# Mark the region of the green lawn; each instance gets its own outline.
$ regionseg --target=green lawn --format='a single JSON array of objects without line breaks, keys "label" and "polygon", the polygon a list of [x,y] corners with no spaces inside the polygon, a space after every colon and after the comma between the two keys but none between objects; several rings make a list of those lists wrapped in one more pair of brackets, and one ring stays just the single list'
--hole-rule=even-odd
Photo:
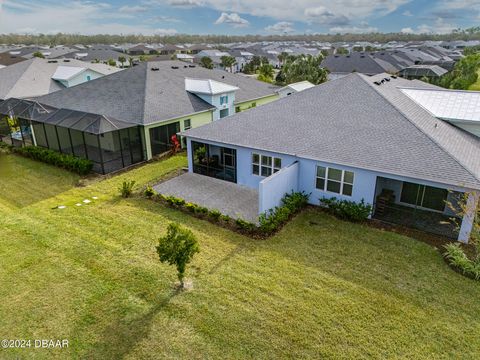
[{"label": "green lawn", "polygon": [[[0,358],[78,358],[93,359],[192,358],[426,358],[454,358],[475,359],[480,357],[480,284],[457,274],[448,268],[434,248],[411,238],[358,225],[342,222],[317,211],[309,211],[300,215],[272,239],[256,241],[138,197],[123,200],[117,196],[117,188],[123,179],[134,179],[142,185],[186,164],[184,156],[150,164],[104,181],[96,182],[86,187],[62,188],[51,181],[59,172],[12,156],[8,161],[15,167],[27,166],[32,170],[22,172],[21,180],[0,171],[0,182],[8,194],[0,193],[0,224],[0,279],[0,339],[70,339],[70,348],[61,350],[0,350]],[[172,286],[176,280],[174,268],[159,263],[154,247],[170,221],[183,222],[199,237],[201,248],[187,274],[195,286],[192,291],[177,293]],[[13,190],[23,191],[25,186],[33,186],[31,202],[23,194],[18,206],[11,206]],[[98,200],[86,206],[76,207],[75,203],[96,195]],[[63,172],[62,184],[69,184],[75,179]],[[66,210],[51,209],[60,204],[67,205]],[[42,190],[51,196],[38,196]]]}]

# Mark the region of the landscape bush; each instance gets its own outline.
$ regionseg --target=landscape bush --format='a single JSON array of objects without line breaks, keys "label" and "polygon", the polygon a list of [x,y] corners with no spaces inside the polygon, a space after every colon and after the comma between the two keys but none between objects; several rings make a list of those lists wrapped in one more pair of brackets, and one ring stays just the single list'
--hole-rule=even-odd
[{"label": "landscape bush", "polygon": [[290,194],[286,194],[282,200],[281,206],[271,210],[259,216],[260,226],[242,219],[234,219],[227,215],[222,214],[220,211],[215,209],[211,210],[193,203],[187,202],[183,199],[171,196],[160,194],[156,194],[151,197],[155,200],[160,201],[172,207],[191,213],[196,217],[209,220],[212,222],[219,223],[223,226],[246,233],[250,235],[262,236],[269,235],[275,231],[284,224],[296,213],[307,205],[309,197],[305,192],[293,192]]},{"label": "landscape bush", "polygon": [[474,260],[468,258],[464,251],[461,247],[459,243],[450,243],[445,246],[446,251],[445,251],[444,255],[450,265],[457,269],[465,275],[472,278],[476,280],[480,280],[480,259]]},{"label": "landscape bush", "polygon": [[130,197],[133,192],[133,188],[136,182],[133,180],[126,180],[122,182],[122,184],[119,189],[120,193],[123,198],[127,198]]},{"label": "landscape bush", "polygon": [[146,196],[150,198],[154,196],[156,193],[154,189],[149,184],[146,188],[144,193],[145,195]]},{"label": "landscape bush", "polygon": [[328,198],[324,197],[320,199],[320,205],[328,209],[331,213],[340,218],[346,220],[354,222],[360,222],[364,221],[368,218],[372,211],[372,206],[365,203],[364,198],[358,203],[352,201],[344,200],[340,200],[334,197]]},{"label": "landscape bush", "polygon": [[281,201],[281,205],[259,215],[259,227],[262,232],[268,234],[272,233],[289,220],[291,216],[303,209],[308,203],[309,195],[304,192],[293,192],[284,196]]},{"label": "landscape bush", "polygon": [[208,216],[213,220],[217,222],[219,221],[222,214],[221,213],[221,212],[215,209],[210,211],[209,210]]},{"label": "landscape bush", "polygon": [[86,175],[91,172],[93,166],[93,162],[89,160],[76,157],[69,154],[63,154],[56,151],[34,146],[25,146],[27,147],[13,148],[13,151],[18,154],[35,160],[44,162],[79,174],[80,175]]}]

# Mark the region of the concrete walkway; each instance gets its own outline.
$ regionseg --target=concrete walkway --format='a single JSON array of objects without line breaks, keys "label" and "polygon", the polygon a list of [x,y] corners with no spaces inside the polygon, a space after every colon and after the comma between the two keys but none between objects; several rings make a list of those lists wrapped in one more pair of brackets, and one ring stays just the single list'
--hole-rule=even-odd
[{"label": "concrete walkway", "polygon": [[239,218],[254,223],[258,223],[258,191],[226,181],[192,173],[186,173],[184,174],[154,186],[155,191],[162,194],[179,197],[187,201],[207,208],[211,210],[216,209],[222,213],[236,219]]}]

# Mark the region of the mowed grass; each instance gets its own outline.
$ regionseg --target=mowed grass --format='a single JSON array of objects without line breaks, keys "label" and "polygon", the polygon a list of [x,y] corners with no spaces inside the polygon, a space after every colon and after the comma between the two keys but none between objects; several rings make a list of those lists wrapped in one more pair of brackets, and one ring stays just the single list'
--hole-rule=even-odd
[{"label": "mowed grass", "polygon": [[11,207],[16,208],[25,206],[50,197],[73,187],[79,179],[79,176],[64,171],[55,167],[47,165],[25,158],[0,153],[0,206]]},{"label": "mowed grass", "polygon": [[[32,349],[0,350],[0,358],[69,358],[102,359],[214,358],[229,359],[258,358],[425,358],[447,358],[478,359],[480,355],[480,284],[451,271],[433,247],[405,236],[340,221],[315,210],[303,212],[274,237],[263,241],[253,240],[136,196],[129,199],[120,199],[117,188],[124,179],[135,179],[141,186],[185,165],[186,159],[180,156],[145,166],[83,188],[72,188],[49,198],[18,208],[0,209],[0,279],[0,339],[69,339],[69,349]],[[200,241],[201,250],[189,268],[187,277],[193,281],[193,290],[181,293],[175,290],[175,269],[159,262],[154,247],[171,221],[180,222],[192,230]],[[25,181],[39,188],[49,188],[53,185],[40,175],[50,172],[40,168]],[[97,195],[98,200],[86,206],[74,207],[75,202]],[[60,203],[68,206],[63,210],[51,210]]]}]

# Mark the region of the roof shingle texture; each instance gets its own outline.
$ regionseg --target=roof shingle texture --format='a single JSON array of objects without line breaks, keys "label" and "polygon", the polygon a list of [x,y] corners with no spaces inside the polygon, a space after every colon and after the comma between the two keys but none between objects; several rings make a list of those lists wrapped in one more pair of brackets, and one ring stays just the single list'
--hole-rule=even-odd
[{"label": "roof shingle texture", "polygon": [[[212,109],[214,107],[193,94],[189,93],[185,90],[185,78],[210,79],[238,87],[235,96],[236,103],[256,99],[274,94],[277,88],[269,84],[223,71],[211,70],[197,66],[193,68],[180,61],[164,61],[143,63],[130,69],[66,89],[59,92],[43,96],[37,99],[41,103],[61,108],[83,111],[112,116],[117,119],[137,124],[150,124]],[[151,68],[158,68],[158,71],[152,71]],[[172,65],[179,68],[172,70]]]},{"label": "roof shingle texture", "polygon": [[400,91],[397,87],[429,87],[421,82],[394,78],[380,86],[374,85],[373,81],[389,76],[384,74],[373,77],[357,74],[352,74],[343,78],[320,85],[269,104],[184,132],[189,137],[262,150],[287,154],[322,161],[447,184],[480,189],[480,144],[479,139],[433,116]]}]

